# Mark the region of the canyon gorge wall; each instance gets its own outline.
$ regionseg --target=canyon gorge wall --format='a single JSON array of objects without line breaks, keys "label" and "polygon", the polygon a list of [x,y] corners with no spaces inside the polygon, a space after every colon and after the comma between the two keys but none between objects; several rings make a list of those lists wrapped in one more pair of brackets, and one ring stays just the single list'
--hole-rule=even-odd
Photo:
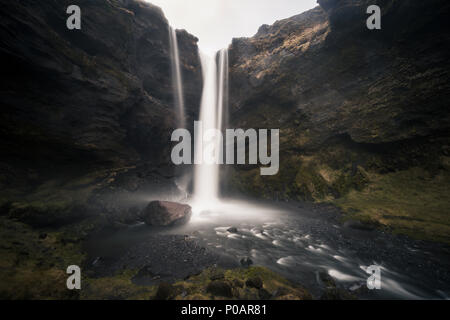
[{"label": "canyon gorge wall", "polygon": [[[232,189],[267,198],[317,200],[338,198],[353,189],[363,189],[370,181],[369,173],[386,173],[416,167],[436,172],[449,166],[449,134],[450,115],[448,111],[449,87],[449,56],[447,48],[450,32],[446,22],[450,13],[447,1],[358,1],[320,0],[317,8],[270,25],[263,25],[254,37],[234,39],[230,48],[230,93],[231,127],[254,128],[280,128],[280,153],[281,169],[276,177],[260,177],[258,167],[235,167],[235,177],[231,182]],[[382,30],[368,30],[366,8],[372,4],[378,4],[382,10]]]},{"label": "canyon gorge wall", "polygon": [[[167,21],[160,9],[150,4],[138,1],[76,1],[82,9],[82,30],[67,30],[66,25],[66,8],[73,2],[67,1],[29,1],[16,2],[2,1],[1,33],[2,41],[0,51],[4,82],[0,92],[2,107],[1,123],[2,161],[36,162],[44,166],[71,163],[103,163],[117,165],[129,165],[141,160],[145,160],[155,164],[166,163],[170,160],[170,152],[164,152],[172,130],[175,126],[170,69],[170,53]],[[196,116],[201,92],[201,72],[197,51],[197,38],[184,31],[178,31],[182,61],[182,69],[186,85],[186,97],[188,113],[192,118]]]}]

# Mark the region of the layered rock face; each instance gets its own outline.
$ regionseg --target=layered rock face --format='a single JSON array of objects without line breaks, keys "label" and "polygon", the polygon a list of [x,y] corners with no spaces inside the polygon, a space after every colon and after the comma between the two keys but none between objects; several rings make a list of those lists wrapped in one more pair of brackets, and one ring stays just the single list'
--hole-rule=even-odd
[{"label": "layered rock face", "polygon": [[[3,80],[0,91],[2,110],[0,117],[0,181],[2,213],[9,213],[35,225],[46,225],[58,220],[66,221],[65,215],[78,216],[86,214],[86,207],[94,189],[119,190],[117,183],[128,179],[119,177],[133,167],[145,167],[134,171],[125,187],[134,192],[147,182],[156,182],[172,175],[170,165],[171,132],[177,126],[171,76],[171,61],[168,23],[161,9],[146,2],[135,0],[115,0],[43,1],[27,0],[23,1],[1,1],[0,26],[0,58]],[[197,38],[184,31],[177,31],[182,73],[185,82],[186,114],[192,118],[197,116],[202,84]],[[81,9],[81,30],[69,30],[65,23],[69,16],[66,12],[69,5],[78,5]],[[105,207],[119,197],[115,195],[97,210],[105,212]],[[157,191],[163,187],[156,185]]]},{"label": "layered rock face", "polygon": [[[170,67],[170,48],[168,34],[168,22],[159,8],[142,1],[128,0],[31,1],[2,1],[0,58],[4,80],[0,92],[2,111],[0,118],[1,128],[2,161],[22,161],[27,167],[32,163],[52,168],[56,165],[106,163],[116,165],[128,165],[144,160],[154,164],[167,163],[170,159],[170,152],[166,152],[169,146],[171,129],[175,127]],[[191,83],[186,89],[188,114],[195,116],[201,92],[201,73],[197,51],[197,39],[183,31],[178,33],[182,70],[186,83]],[[82,30],[69,30],[66,26],[66,8],[72,4],[78,5],[82,11]]]},{"label": "layered rock face", "polygon": [[[450,114],[447,106],[450,93],[448,44],[450,32],[446,22],[450,13],[448,1],[359,1],[321,0],[318,7],[302,14],[277,22],[271,26],[263,25],[254,37],[234,39],[230,49],[230,93],[231,127],[254,128],[280,128],[280,173],[273,177],[260,177],[258,169],[250,167],[236,167],[237,173],[231,185],[239,190],[266,197],[314,200],[339,197],[353,189],[361,189],[369,182],[368,172],[385,173],[417,166],[434,172],[448,167]],[[367,6],[378,3],[382,11],[382,30],[369,30],[366,26]]]}]

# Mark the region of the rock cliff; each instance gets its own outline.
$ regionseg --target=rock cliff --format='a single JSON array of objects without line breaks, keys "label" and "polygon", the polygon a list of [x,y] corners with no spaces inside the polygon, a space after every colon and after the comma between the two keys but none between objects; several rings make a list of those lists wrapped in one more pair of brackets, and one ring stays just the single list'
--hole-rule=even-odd
[{"label": "rock cliff", "polygon": [[[168,22],[159,8],[141,1],[30,1],[15,2],[2,1],[1,34],[2,41],[0,51],[4,82],[1,88],[2,112],[1,119],[2,161],[6,158],[28,161],[32,159],[42,164],[93,161],[128,164],[141,159],[149,160],[156,164],[161,162],[162,151],[170,140],[170,134],[166,140],[167,132],[175,126],[173,113],[168,30]],[[197,39],[186,32],[178,32],[182,59],[183,75],[191,85],[186,88],[189,113],[195,114],[201,90],[201,72],[197,55]],[[82,30],[67,30],[66,25],[66,8],[71,4],[78,4],[82,9]]]},{"label": "rock cliff", "polygon": [[[437,161],[436,157],[446,154],[450,116],[446,106],[449,95],[449,56],[446,48],[449,38],[449,30],[445,22],[449,12],[449,5],[444,1],[423,2],[407,1],[319,1],[320,6],[297,16],[276,22],[273,26],[263,25],[254,37],[234,39],[230,49],[231,69],[230,98],[231,118],[233,127],[281,128],[281,158],[286,161],[296,156],[304,157],[303,161],[298,159],[296,169],[307,162],[307,156],[321,155],[328,158],[320,161],[337,169],[355,171],[359,165],[376,167],[375,158],[380,161],[378,170],[391,170]],[[371,31],[366,28],[366,7],[376,2],[382,7],[382,30]],[[353,160],[350,154],[351,149],[358,151]],[[332,156],[333,151],[345,154]]]},{"label": "rock cliff", "polygon": [[[238,166],[226,174],[230,192],[243,192],[260,197],[283,200],[331,201],[338,204],[351,216],[393,226],[412,235],[449,241],[448,216],[449,159],[450,153],[449,142],[450,114],[448,110],[450,69],[448,47],[450,34],[447,22],[450,11],[449,2],[437,0],[424,2],[410,1],[319,0],[319,6],[302,14],[261,27],[254,37],[234,39],[230,47],[230,128],[280,128],[280,170],[277,176],[259,176],[259,169],[252,166]],[[370,30],[366,27],[367,7],[373,4],[380,5],[382,30]]]},{"label": "rock cliff", "polygon": [[[168,23],[161,9],[146,2],[135,0],[113,0],[43,1],[28,0],[24,1],[1,1],[2,9],[0,16],[0,60],[3,77],[0,93],[2,112],[0,116],[0,188],[4,190],[1,203],[21,202],[30,203],[25,197],[45,186],[45,192],[32,199],[45,207],[42,212],[48,211],[49,197],[66,186],[69,181],[83,177],[84,182],[66,188],[76,190],[76,197],[92,186],[101,182],[107,187],[122,169],[145,165],[147,172],[170,164],[170,135],[177,124],[172,94],[170,48]],[[201,92],[201,70],[197,48],[198,39],[183,30],[178,30],[178,36],[182,73],[184,78],[187,114],[192,118],[196,116]],[[68,5],[78,5],[81,9],[81,30],[69,30],[66,26]],[[62,196],[72,201],[75,196]],[[55,215],[60,215],[60,208],[55,211]],[[82,196],[82,203],[88,200]]]}]

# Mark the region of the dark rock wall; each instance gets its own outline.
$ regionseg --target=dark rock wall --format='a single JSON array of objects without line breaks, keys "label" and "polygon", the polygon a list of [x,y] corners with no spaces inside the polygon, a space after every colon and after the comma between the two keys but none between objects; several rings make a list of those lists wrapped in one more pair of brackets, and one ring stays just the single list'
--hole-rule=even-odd
[{"label": "dark rock wall", "polygon": [[[442,167],[448,156],[450,114],[447,107],[450,95],[448,46],[450,33],[447,21],[450,13],[448,2],[440,0],[426,1],[393,1],[321,0],[318,7],[302,14],[277,22],[271,26],[263,25],[254,37],[234,39],[230,49],[230,105],[232,126],[247,128],[280,128],[281,149],[280,153],[281,171],[277,177],[259,177],[259,170],[240,167],[233,185],[258,195],[287,198],[322,198],[328,195],[337,196],[343,191],[336,177],[351,181],[347,185],[358,186],[362,179],[357,171],[373,169],[379,172],[395,170],[412,166]],[[382,8],[382,30],[369,31],[366,27],[366,7],[376,3]]]},{"label": "dark rock wall", "polygon": [[[170,163],[170,136],[172,129],[176,126],[171,85],[170,52],[168,33],[168,23],[161,9],[145,2],[134,0],[49,0],[43,1],[25,0],[21,1],[1,1],[0,26],[1,39],[0,56],[3,82],[0,91],[2,111],[0,117],[0,137],[2,162],[18,167],[39,167],[40,173],[45,169],[52,171],[61,166],[67,171],[68,166],[122,166],[144,162],[156,165]],[[183,76],[189,85],[185,88],[188,112],[192,116],[196,115],[201,92],[201,73],[197,50],[197,39],[184,31],[178,31]],[[66,29],[66,8],[73,3],[81,7],[82,13],[82,30],[71,30]]]}]

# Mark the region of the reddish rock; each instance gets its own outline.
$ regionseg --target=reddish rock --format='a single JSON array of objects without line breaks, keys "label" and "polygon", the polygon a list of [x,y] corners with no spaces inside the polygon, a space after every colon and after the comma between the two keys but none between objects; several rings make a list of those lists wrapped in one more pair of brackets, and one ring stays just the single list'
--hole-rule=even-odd
[{"label": "reddish rock", "polygon": [[172,202],[164,201],[153,201],[145,208],[142,214],[142,218],[146,224],[154,226],[167,226],[177,224],[183,224],[188,222],[192,214],[192,209],[189,205]]}]

